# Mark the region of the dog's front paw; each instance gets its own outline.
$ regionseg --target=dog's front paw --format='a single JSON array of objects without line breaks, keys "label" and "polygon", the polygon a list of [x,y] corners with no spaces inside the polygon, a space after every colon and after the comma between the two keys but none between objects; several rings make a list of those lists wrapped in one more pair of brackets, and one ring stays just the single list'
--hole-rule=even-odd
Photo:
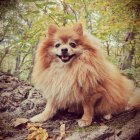
[{"label": "dog's front paw", "polygon": [[81,119],[79,120],[78,121],[78,125],[81,127],[83,127],[91,125],[92,120],[91,119],[87,120]]},{"label": "dog's front paw", "polygon": [[42,114],[39,114],[31,118],[30,119],[31,122],[43,122],[47,120],[47,116],[45,116],[45,115],[41,113]]}]

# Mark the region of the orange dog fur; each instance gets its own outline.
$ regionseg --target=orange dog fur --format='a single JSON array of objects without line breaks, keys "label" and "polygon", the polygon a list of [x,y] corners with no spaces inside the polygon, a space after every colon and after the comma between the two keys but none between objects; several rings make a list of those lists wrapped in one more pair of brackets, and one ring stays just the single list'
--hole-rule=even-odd
[{"label": "orange dog fur", "polygon": [[[117,113],[124,110],[127,106],[129,102],[132,107],[135,101],[136,100],[131,101],[130,100],[133,96],[134,86],[132,81],[121,75],[119,71],[105,58],[100,47],[99,40],[89,34],[83,32],[82,24],[77,24],[71,27],[61,27],[59,28],[51,24],[48,29],[48,34],[46,38],[40,44],[37,51],[35,64],[33,72],[33,79],[36,87],[41,90],[43,95],[47,100],[47,104],[45,109],[42,113],[35,116],[30,119],[33,122],[41,122],[45,121],[54,116],[54,115],[58,109],[66,108],[74,104],[82,104],[83,108],[83,114],[82,118],[78,122],[79,126],[86,126],[90,125],[95,114],[99,114],[104,115]],[[68,51],[67,55],[62,55],[62,50],[66,49]],[[140,104],[139,101],[137,101],[137,106]]]}]

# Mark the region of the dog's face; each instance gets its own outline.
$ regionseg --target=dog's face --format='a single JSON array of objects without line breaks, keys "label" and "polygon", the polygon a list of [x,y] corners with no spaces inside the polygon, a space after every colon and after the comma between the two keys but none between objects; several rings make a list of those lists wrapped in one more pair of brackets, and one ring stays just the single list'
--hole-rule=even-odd
[{"label": "dog's face", "polygon": [[59,60],[60,62],[65,63],[71,62],[75,60],[82,52],[82,45],[80,44],[80,40],[83,35],[82,25],[80,24],[79,24],[75,26],[70,28],[68,27],[63,27],[59,28],[53,25],[50,26],[48,30],[48,37],[49,37],[53,40],[53,44],[51,48],[51,52],[55,58]]},{"label": "dog's face", "polygon": [[70,39],[65,43],[61,40],[56,41],[54,44],[53,52],[56,56],[57,57],[63,62],[65,62],[63,63],[69,62],[75,58],[78,52],[77,53],[77,48],[78,46],[76,42],[74,40]]}]

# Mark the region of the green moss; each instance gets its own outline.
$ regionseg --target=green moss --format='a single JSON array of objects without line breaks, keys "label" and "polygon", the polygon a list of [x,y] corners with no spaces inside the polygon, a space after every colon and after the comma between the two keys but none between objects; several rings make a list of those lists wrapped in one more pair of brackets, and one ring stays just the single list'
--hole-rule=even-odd
[{"label": "green moss", "polygon": [[82,132],[87,132],[95,130],[99,128],[99,125],[95,124],[92,125],[87,127],[81,127],[77,126],[75,129],[75,131]]}]

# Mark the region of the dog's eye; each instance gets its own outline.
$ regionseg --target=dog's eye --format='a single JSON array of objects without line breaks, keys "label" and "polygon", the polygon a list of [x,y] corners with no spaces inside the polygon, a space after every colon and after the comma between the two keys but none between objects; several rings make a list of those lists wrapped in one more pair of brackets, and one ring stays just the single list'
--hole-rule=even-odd
[{"label": "dog's eye", "polygon": [[76,46],[76,44],[72,42],[68,44],[73,48],[77,47]]},{"label": "dog's eye", "polygon": [[62,44],[58,43],[54,45],[56,46],[55,47],[57,48]]}]

